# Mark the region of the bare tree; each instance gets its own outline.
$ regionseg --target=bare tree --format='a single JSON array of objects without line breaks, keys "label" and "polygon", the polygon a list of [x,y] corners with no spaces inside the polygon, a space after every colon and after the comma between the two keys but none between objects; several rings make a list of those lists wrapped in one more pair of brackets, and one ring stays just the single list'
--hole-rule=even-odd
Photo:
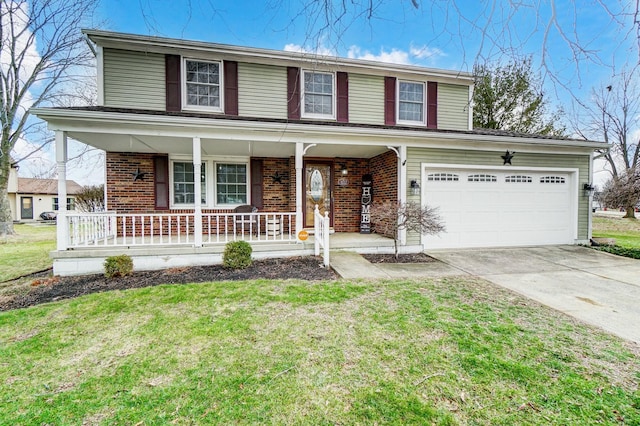
[{"label": "bare tree", "polygon": [[416,232],[421,234],[436,234],[446,230],[438,213],[438,209],[421,205],[415,202],[397,203],[386,202],[374,204],[371,209],[371,219],[375,232],[393,239],[396,259],[398,256],[398,242],[400,231],[406,230]]},{"label": "bare tree", "polygon": [[97,212],[104,211],[104,185],[97,185],[93,186],[84,186],[80,192],[75,195],[75,205],[77,210],[83,212]]},{"label": "bare tree", "polygon": [[[611,148],[600,153],[606,162],[606,168],[612,174],[607,187],[620,189],[620,185],[633,182],[630,178],[636,175],[640,169],[640,127],[637,122],[640,115],[640,68],[636,66],[630,70],[622,72],[613,78],[611,84],[593,91],[591,98],[586,102],[578,102],[578,114],[574,119],[574,126],[577,133],[586,139],[600,139],[610,144]],[[618,201],[630,200],[618,205],[626,208],[628,217],[635,217],[633,206],[638,202],[631,197],[617,197]],[[634,192],[634,188],[629,188],[630,193]]]},{"label": "bare tree", "polygon": [[97,0],[0,0],[0,121],[2,128],[0,139],[0,235],[14,233],[7,191],[10,163],[10,154],[17,142],[38,125],[30,119],[29,108],[54,104],[61,95],[58,89],[73,81],[92,60],[92,56],[80,31],[81,23],[93,12]]},{"label": "bare tree", "polygon": [[608,207],[618,208],[621,206],[625,207],[626,213],[625,218],[635,218],[635,207],[640,201],[640,169],[636,168],[622,171],[617,175],[606,182],[600,194],[600,200]]}]

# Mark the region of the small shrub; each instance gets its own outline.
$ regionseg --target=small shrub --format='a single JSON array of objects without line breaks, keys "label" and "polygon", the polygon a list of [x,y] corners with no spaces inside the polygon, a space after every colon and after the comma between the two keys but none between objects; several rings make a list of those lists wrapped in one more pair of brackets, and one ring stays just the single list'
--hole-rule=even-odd
[{"label": "small shrub", "polygon": [[120,255],[118,256],[111,256],[106,258],[104,264],[105,272],[105,277],[110,278],[121,276],[125,276],[130,275],[133,271],[133,262],[131,257],[127,255]]},{"label": "small shrub", "polygon": [[228,268],[235,269],[243,269],[251,265],[252,261],[251,259],[252,247],[245,241],[234,241],[226,244],[224,253],[223,254],[223,265]]}]

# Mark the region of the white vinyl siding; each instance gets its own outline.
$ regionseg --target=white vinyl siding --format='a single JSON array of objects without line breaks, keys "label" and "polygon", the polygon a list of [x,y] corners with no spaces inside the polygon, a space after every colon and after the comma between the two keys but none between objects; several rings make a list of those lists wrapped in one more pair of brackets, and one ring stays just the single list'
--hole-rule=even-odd
[{"label": "white vinyl siding", "polygon": [[438,108],[437,121],[439,129],[452,130],[469,130],[469,92],[470,88],[467,86],[438,83]]},{"label": "white vinyl siding", "polygon": [[[407,174],[408,180],[421,176],[421,163],[427,163],[473,165],[501,166],[504,161],[499,157],[505,152],[483,151],[466,151],[463,156],[459,150],[434,149],[407,148]],[[575,168],[579,169],[578,178],[578,188],[582,188],[584,183],[588,183],[589,175],[589,155],[565,155],[522,153],[517,153],[513,161],[516,166],[523,167],[568,168]],[[578,194],[578,240],[587,240],[589,207],[588,197],[584,197],[581,190]],[[414,233],[408,233],[407,240],[408,245],[420,244],[420,236]],[[421,201],[429,206],[429,200],[420,200],[420,195],[412,195],[410,189],[406,188],[408,201]],[[468,211],[472,211],[471,205]]]},{"label": "white vinyl siding", "polygon": [[165,71],[165,56],[160,54],[109,49],[105,48],[103,52],[104,70],[104,103],[106,107],[158,110],[165,110],[166,106]]},{"label": "white vinyl siding", "polygon": [[384,77],[361,75],[363,74],[349,74],[349,121],[352,123],[382,125],[384,124]]},{"label": "white vinyl siding", "polygon": [[238,104],[240,116],[285,119],[287,118],[287,76],[285,67],[243,63],[238,63]]}]

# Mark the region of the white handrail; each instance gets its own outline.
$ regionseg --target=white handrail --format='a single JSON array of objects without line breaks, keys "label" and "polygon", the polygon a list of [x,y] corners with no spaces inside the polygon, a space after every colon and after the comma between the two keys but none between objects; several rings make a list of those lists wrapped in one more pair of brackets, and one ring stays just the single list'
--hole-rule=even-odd
[{"label": "white handrail", "polygon": [[330,246],[329,242],[330,226],[329,212],[325,211],[324,217],[319,211],[317,203],[314,210],[314,226],[315,254],[316,256],[320,255],[320,248],[323,247],[323,263],[325,267],[328,267],[330,263]]},{"label": "white handrail", "polygon": [[[119,214],[115,212],[103,212],[101,213],[70,213],[57,226],[69,226],[68,248],[97,247],[195,245],[196,241],[194,234],[196,227],[194,213],[177,213]],[[295,212],[257,212],[253,213],[202,213],[202,243],[211,245],[224,244],[230,241],[245,240],[252,243],[275,242],[296,242],[295,233]]]}]

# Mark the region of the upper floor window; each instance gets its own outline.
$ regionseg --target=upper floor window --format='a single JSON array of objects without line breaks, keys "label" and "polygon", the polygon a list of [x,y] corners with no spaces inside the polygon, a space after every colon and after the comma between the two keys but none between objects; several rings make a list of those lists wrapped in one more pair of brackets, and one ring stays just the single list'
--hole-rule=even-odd
[{"label": "upper floor window", "polygon": [[425,124],[425,84],[420,82],[399,81],[398,88],[398,123],[403,124]]},{"label": "upper floor window", "polygon": [[200,61],[184,59],[184,70],[183,101],[185,109],[198,109],[222,112],[222,63],[214,61]]},{"label": "upper floor window", "polygon": [[335,93],[334,95],[335,79],[333,73],[329,73],[310,71],[303,71],[303,92],[302,96],[303,100],[303,112],[302,117],[311,118],[335,118]]}]

